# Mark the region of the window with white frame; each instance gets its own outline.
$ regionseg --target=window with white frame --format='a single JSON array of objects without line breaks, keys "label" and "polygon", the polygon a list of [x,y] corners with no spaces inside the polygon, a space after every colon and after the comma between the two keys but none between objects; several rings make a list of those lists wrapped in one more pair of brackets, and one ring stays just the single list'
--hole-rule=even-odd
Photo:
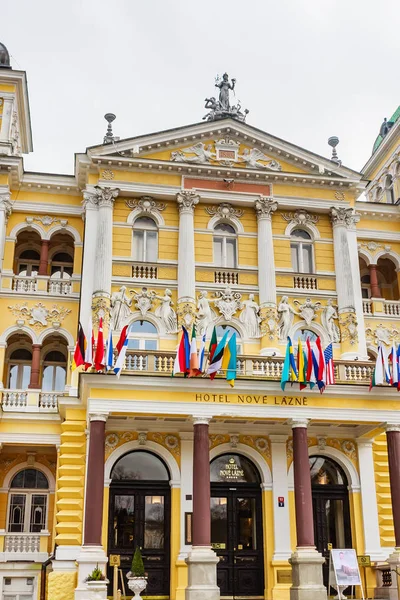
[{"label": "window with white frame", "polygon": [[44,360],[42,383],[42,391],[50,392],[51,391],[64,391],[66,380],[66,358],[61,351],[54,350],[47,353]]},{"label": "window with white frame", "polygon": [[53,257],[51,263],[51,279],[70,279],[72,275],[73,269],[73,260],[71,256],[67,253],[63,252],[57,252]]},{"label": "window with white frame", "polygon": [[40,254],[35,250],[30,249],[24,251],[19,255],[18,262],[18,276],[33,277],[37,276],[39,270]]},{"label": "window with white frame", "polygon": [[32,354],[30,350],[22,348],[12,351],[10,356],[9,363],[8,388],[14,390],[23,390],[27,389],[30,381]]},{"label": "window with white frame", "polygon": [[311,235],[307,231],[300,229],[294,229],[291,234],[291,257],[293,270],[297,273],[314,273],[313,254],[313,247]]},{"label": "window with white frame", "polygon": [[386,203],[390,204],[394,204],[395,202],[394,185],[393,179],[391,175],[387,175],[385,179],[385,193]]},{"label": "window with white frame", "polygon": [[47,478],[41,471],[33,468],[28,468],[21,471],[15,475],[11,483],[9,493],[9,502],[7,531],[15,533],[39,533],[42,529],[46,529],[47,521],[47,513],[49,490],[49,486]]},{"label": "window with white frame", "polygon": [[219,267],[230,268],[237,268],[237,235],[233,226],[227,223],[219,223],[214,228],[213,246],[214,254],[214,265]]},{"label": "window with white frame", "polygon": [[139,320],[132,323],[130,330],[128,341],[128,349],[141,350],[157,350],[158,336],[157,328],[149,321],[143,320]]},{"label": "window with white frame", "polygon": [[152,218],[143,216],[136,219],[133,228],[133,257],[135,261],[146,262],[155,262],[158,258],[158,229],[156,224]]}]

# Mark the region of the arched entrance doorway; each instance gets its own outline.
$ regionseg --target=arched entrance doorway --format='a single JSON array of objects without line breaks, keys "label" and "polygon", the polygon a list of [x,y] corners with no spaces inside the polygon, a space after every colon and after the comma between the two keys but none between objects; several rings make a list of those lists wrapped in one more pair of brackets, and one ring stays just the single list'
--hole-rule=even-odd
[{"label": "arched entrance doorway", "polygon": [[[152,596],[169,596],[170,582],[170,474],[164,462],[158,457],[150,452],[138,450],[127,453],[116,462],[111,471],[111,478],[109,508],[108,554],[119,554],[121,558],[121,568],[125,577],[130,568],[134,551],[137,546],[141,549],[146,573],[148,574],[148,583],[146,594]],[[111,569],[107,577],[112,581]],[[110,585],[109,594],[113,593]]]},{"label": "arched entrance doorway", "polygon": [[312,488],[313,514],[314,520],[314,537],[317,550],[326,558],[323,568],[324,585],[328,587],[329,575],[329,550],[337,548],[352,548],[352,541],[347,478],[343,470],[333,459],[321,455],[309,457]]},{"label": "arched entrance doorway", "polygon": [[250,460],[240,454],[230,453],[221,455],[212,460],[210,467],[211,487],[211,543],[220,560],[217,566],[217,581],[221,591],[221,596],[232,597],[264,597],[264,573],[261,483],[259,471]]}]

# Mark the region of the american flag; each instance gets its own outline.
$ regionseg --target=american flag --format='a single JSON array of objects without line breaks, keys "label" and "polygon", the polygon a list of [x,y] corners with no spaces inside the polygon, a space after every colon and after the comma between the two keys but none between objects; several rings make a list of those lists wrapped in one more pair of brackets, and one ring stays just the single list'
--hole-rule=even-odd
[{"label": "american flag", "polygon": [[324,351],[325,362],[326,364],[326,368],[325,372],[326,374],[325,379],[326,377],[325,385],[334,385],[335,383],[334,367],[333,358],[333,348],[331,342]]}]

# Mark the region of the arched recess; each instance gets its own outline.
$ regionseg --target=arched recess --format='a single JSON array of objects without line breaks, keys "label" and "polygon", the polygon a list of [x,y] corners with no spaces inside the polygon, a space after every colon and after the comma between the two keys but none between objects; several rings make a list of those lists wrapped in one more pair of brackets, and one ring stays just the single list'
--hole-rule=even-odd
[{"label": "arched recess", "polygon": [[35,332],[30,328],[26,326],[21,326],[15,325],[10,327],[3,331],[2,335],[0,337],[0,343],[6,343],[9,337],[16,333],[20,333],[18,334],[24,333],[31,338],[33,344],[39,344],[38,338]]},{"label": "arched recess", "polygon": [[272,475],[268,464],[265,459],[263,459],[259,452],[243,443],[239,443],[233,448],[228,442],[217,446],[210,450],[210,462],[215,458],[221,455],[230,453],[241,454],[253,462],[260,473],[263,489],[272,489]]},{"label": "arched recess", "polygon": [[226,218],[222,218],[218,215],[214,215],[208,222],[207,225],[207,229],[213,231],[216,226],[221,223],[226,223],[232,226],[236,229],[236,233],[244,233],[244,228],[242,223],[236,216],[231,216]]},{"label": "arched recess", "polygon": [[49,328],[40,333],[37,343],[42,344],[46,338],[52,335],[60,335],[66,340],[69,347],[74,347],[75,343],[74,339],[70,332],[65,329],[61,328],[55,329],[57,328]]},{"label": "arched recess", "polygon": [[373,264],[377,264],[378,260],[382,258],[386,258],[390,260],[394,263],[396,269],[400,271],[400,257],[396,252],[383,249],[376,254],[372,262]]},{"label": "arched recess", "polygon": [[368,251],[364,249],[363,249],[358,250],[358,256],[364,260],[366,264],[366,266],[368,266],[373,263],[374,263],[374,259],[371,253]]},{"label": "arched recess", "polygon": [[28,231],[33,231],[37,232],[42,239],[46,239],[46,232],[43,228],[38,225],[34,223],[29,223],[23,222],[14,226],[9,235],[8,238],[16,241],[18,234],[25,230]]},{"label": "arched recess", "polygon": [[[308,449],[309,456],[314,455],[325,456],[334,460],[342,467],[346,475],[349,485],[350,490],[354,492],[360,491],[360,479],[356,468],[352,462],[344,453],[333,447],[327,446],[322,450],[317,446],[310,446]],[[288,484],[289,490],[294,490],[293,464],[293,460],[288,470]]]},{"label": "arched recess", "polygon": [[153,219],[158,227],[162,227],[165,226],[165,222],[162,216],[158,211],[148,212],[144,211],[138,207],[133,210],[129,214],[127,218],[127,224],[134,226],[135,220],[140,217],[147,217]]},{"label": "arched recess", "polygon": [[330,342],[328,335],[324,328],[320,324],[313,322],[309,327],[303,320],[294,324],[291,329],[290,333],[290,337],[294,337],[295,333],[299,330],[303,329],[307,329],[316,333],[321,339],[323,345],[327,346]]},{"label": "arched recess", "polygon": [[171,475],[170,485],[174,487],[180,487],[180,470],[178,464],[172,454],[164,447],[148,439],[145,444],[139,444],[139,440],[135,440],[126,443],[120,446],[113,451],[108,458],[105,463],[104,477],[106,486],[109,482],[112,468],[119,458],[126,454],[135,450],[148,451],[152,452],[161,458],[167,465]]},{"label": "arched recess", "polygon": [[295,222],[289,222],[285,229],[285,236],[290,237],[293,231],[297,229],[299,230],[303,230],[307,232],[311,235],[313,241],[321,238],[320,233],[318,229],[315,225],[311,223],[303,224],[299,224]]},{"label": "arched recess", "polygon": [[32,465],[27,463],[29,462],[25,461],[18,464],[11,468],[5,476],[3,481],[2,488],[8,491],[10,485],[13,478],[18,472],[28,468],[32,468],[42,472],[47,478],[49,483],[49,493],[55,493],[55,478],[50,469],[46,466],[41,463],[35,461]]},{"label": "arched recess", "polygon": [[131,312],[131,316],[125,324],[130,325],[136,321],[148,321],[153,324],[156,328],[159,334],[165,334],[165,328],[161,320],[156,317],[153,313],[147,312],[144,318],[139,311]]},{"label": "arched recess", "polygon": [[[216,319],[212,325],[216,327],[225,325],[230,326],[234,329],[236,329],[240,336],[241,340],[247,340],[248,336],[247,337],[247,332],[244,325],[237,318],[233,318],[228,322],[222,315]],[[212,326],[208,331],[212,330]]]},{"label": "arched recess", "polygon": [[53,235],[59,232],[65,233],[69,233],[73,238],[75,243],[81,243],[82,241],[81,237],[78,231],[73,227],[68,225],[64,226],[60,224],[49,229],[44,235],[43,239],[50,240]]}]

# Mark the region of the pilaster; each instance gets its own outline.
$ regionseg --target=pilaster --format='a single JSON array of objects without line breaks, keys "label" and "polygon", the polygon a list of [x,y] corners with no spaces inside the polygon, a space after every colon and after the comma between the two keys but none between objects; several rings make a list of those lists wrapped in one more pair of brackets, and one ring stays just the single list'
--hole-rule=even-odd
[{"label": "pilaster", "polygon": [[[274,530],[274,539],[275,543],[273,561],[279,561],[288,560],[291,553],[290,526],[289,503],[289,498],[287,468],[286,444],[288,437],[287,435],[270,435],[272,466],[273,492]],[[280,506],[281,502],[279,500],[280,497],[284,497],[283,506]]]},{"label": "pilaster", "polygon": [[12,206],[9,191],[0,193],[0,273],[3,269],[2,265],[3,261],[5,241],[6,235],[6,227],[8,219],[12,211]]},{"label": "pilaster", "polygon": [[194,238],[194,210],[200,199],[199,195],[192,191],[183,190],[176,195],[179,213],[178,267],[178,302],[177,308],[178,324],[190,329],[194,321],[196,308],[195,297],[195,261]]}]

